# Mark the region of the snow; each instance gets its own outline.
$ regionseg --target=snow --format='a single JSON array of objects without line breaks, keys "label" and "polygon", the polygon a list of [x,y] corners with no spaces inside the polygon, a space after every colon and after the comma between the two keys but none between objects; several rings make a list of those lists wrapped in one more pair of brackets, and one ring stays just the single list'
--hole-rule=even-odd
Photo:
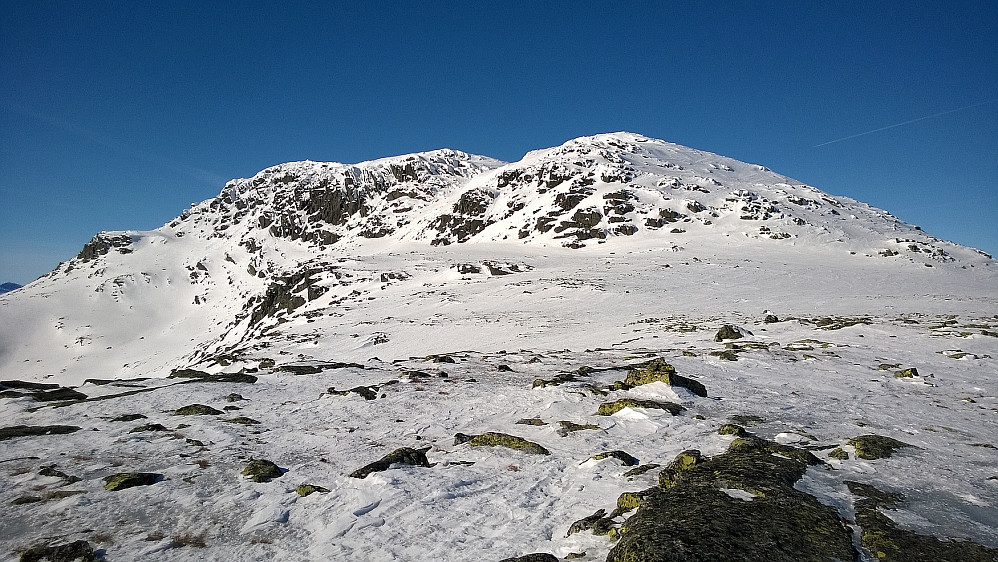
[{"label": "snow", "polygon": [[[85,490],[85,494],[8,508],[0,523],[0,558],[49,537],[95,539],[110,559],[373,560],[476,560],[543,552],[602,560],[613,544],[587,532],[564,536],[573,521],[614,505],[619,493],[652,487],[657,471],[627,479],[618,460],[589,458],[614,449],[663,465],[684,449],[719,454],[733,438],[716,432],[733,415],[758,415],[763,421],[747,430],[782,443],[843,447],[851,458],[810,470],[798,486],[852,518],[852,500],[842,480],[856,480],[904,494],[906,503],[890,516],[918,531],[998,545],[998,486],[994,436],[998,434],[998,336],[998,284],[995,262],[973,250],[935,239],[875,208],[816,190],[757,166],[626,132],[577,139],[510,164],[446,149],[412,156],[442,174],[428,184],[398,183],[399,190],[424,189],[427,199],[401,197],[402,207],[376,207],[406,223],[384,238],[364,238],[359,215],[331,228],[345,237],[327,247],[271,235],[257,222],[288,172],[315,181],[345,173],[393,181],[386,172],[409,156],[352,165],[306,162],[284,164],[227,185],[223,194],[248,203],[243,210],[206,201],[155,232],[131,232],[130,254],[113,251],[90,262],[68,261],[50,275],[0,298],[0,378],[62,383],[102,400],[55,407],[24,398],[4,398],[0,426],[66,424],[83,427],[78,433],[0,440],[0,503],[60,489]],[[497,188],[500,173],[557,164],[570,168],[584,156],[604,171],[633,167],[637,225],[645,207],[698,201],[719,214],[707,224],[697,218],[569,249],[552,232],[516,237],[525,219],[551,210],[555,193],[538,194],[524,185]],[[624,379],[627,365],[660,356],[708,388],[708,399],[659,382],[599,397],[580,382],[532,389],[532,381],[587,366],[607,369],[582,380],[600,385]],[[481,187],[498,193],[487,214],[497,219],[467,243],[432,246],[431,219],[453,208],[463,192]],[[307,267],[317,269],[314,285],[327,290],[296,309],[250,324],[247,312],[273,279]],[[455,432],[516,434],[550,449],[550,456],[454,444]],[[359,481],[346,475],[396,448],[425,446],[432,468],[397,466]],[[846,440],[866,432],[891,436],[918,447],[875,462],[857,459]],[[259,368],[257,384],[184,382],[164,376],[186,366],[217,373]],[[688,410],[676,418],[664,411],[628,407],[611,416],[594,415],[601,402],[622,396],[679,402]],[[102,477],[124,470],[165,474],[157,485],[105,492]],[[239,475],[249,458],[268,458],[288,472],[269,483],[253,483]],[[752,332],[729,346],[755,342],[730,362],[710,353],[729,350],[713,336],[726,323]],[[785,217],[743,221],[736,206],[765,198],[788,210]],[[301,376],[259,365],[265,358],[280,365],[338,361],[361,364]],[[193,403],[242,408],[219,416],[171,416],[172,410]],[[328,392],[394,381],[371,400]],[[36,473],[48,463],[83,480],[66,486]],[[622,188],[598,180],[580,209]],[[602,428],[557,435],[560,420],[594,424]],[[917,378],[896,378],[882,363],[918,368]],[[332,490],[299,498],[294,489],[305,482]],[[205,547],[183,546],[175,537],[204,533]],[[863,319],[863,323],[823,329],[822,319]],[[137,379],[124,386],[84,384],[85,379]],[[171,431],[128,433],[143,423],[162,423]],[[237,414],[261,421],[257,427],[223,422]],[[138,411],[149,419],[113,423],[109,418]],[[711,192],[657,187],[670,179]],[[766,224],[793,237],[775,240],[759,231]],[[431,354],[451,354],[457,363],[433,363]],[[517,425],[521,418],[542,418],[548,426]],[[407,377],[409,369],[448,376]],[[787,196],[822,202],[796,206]],[[461,264],[475,265],[480,273],[460,273]],[[248,401],[224,402],[235,391]],[[763,323],[770,312],[784,321]]]}]

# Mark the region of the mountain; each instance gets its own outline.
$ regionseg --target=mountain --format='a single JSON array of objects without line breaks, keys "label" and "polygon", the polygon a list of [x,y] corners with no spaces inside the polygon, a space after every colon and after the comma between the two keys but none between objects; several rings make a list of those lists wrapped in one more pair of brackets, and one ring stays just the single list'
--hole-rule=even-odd
[{"label": "mountain", "polygon": [[[293,162],[227,183],[218,196],[193,206],[158,230],[100,232],[76,255],[39,280],[0,298],[0,395],[8,419],[0,429],[0,503],[14,504],[0,520],[0,549],[13,550],[80,539],[104,549],[109,559],[246,559],[479,560],[541,552],[590,560],[668,559],[695,543],[706,560],[737,550],[749,557],[799,559],[812,549],[828,559],[985,559],[993,553],[970,542],[940,542],[930,536],[960,538],[998,547],[994,458],[998,324],[998,268],[984,252],[940,240],[880,209],[803,184],[759,166],[626,132],[578,138],[509,163],[447,149],[352,164]],[[662,534],[656,521],[677,519],[680,508],[686,524]]]},{"label": "mountain", "polygon": [[15,283],[11,283],[6,283],[0,284],[0,294],[12,291],[21,287],[21,285]]}]

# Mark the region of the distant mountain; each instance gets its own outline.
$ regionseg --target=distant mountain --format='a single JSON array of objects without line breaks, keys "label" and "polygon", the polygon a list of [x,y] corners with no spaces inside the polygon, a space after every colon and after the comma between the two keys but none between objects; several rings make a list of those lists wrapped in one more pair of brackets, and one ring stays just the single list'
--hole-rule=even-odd
[{"label": "distant mountain", "polygon": [[15,283],[4,283],[0,285],[0,294],[4,293],[9,292],[22,287],[23,286]]}]

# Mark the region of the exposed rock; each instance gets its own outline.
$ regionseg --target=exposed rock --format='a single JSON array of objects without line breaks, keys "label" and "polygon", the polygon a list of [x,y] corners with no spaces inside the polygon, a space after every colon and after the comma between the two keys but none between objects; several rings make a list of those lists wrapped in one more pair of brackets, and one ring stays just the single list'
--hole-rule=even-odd
[{"label": "exposed rock", "polygon": [[225,399],[226,402],[233,402],[247,400],[239,394],[235,393],[233,393],[226,396]]},{"label": "exposed rock", "polygon": [[559,559],[553,555],[548,553],[533,553],[517,557],[503,559],[499,562],[559,562]]},{"label": "exposed rock", "polygon": [[845,481],[849,491],[858,498],[854,503],[856,514],[856,522],[862,529],[861,541],[873,559],[889,562],[932,562],[945,560],[960,561],[982,561],[993,562],[998,560],[998,549],[990,548],[965,540],[941,540],[935,537],[917,534],[911,531],[900,529],[895,522],[884,514],[881,510],[895,508],[902,500],[901,496],[883,492],[871,486],[850,481]]},{"label": "exposed rock", "polygon": [[746,430],[742,427],[738,425],[734,424],[726,424],[721,426],[718,430],[718,434],[723,435],[734,435],[737,437],[743,437],[747,435]]},{"label": "exposed rock", "polygon": [[624,473],[623,476],[628,478],[632,478],[643,474],[649,471],[660,467],[660,464],[651,463],[646,464],[638,466]]},{"label": "exposed rock", "polygon": [[870,434],[857,436],[847,442],[855,448],[856,456],[862,459],[869,460],[873,460],[890,457],[898,448],[911,447],[911,445],[889,437]]},{"label": "exposed rock", "polygon": [[63,434],[72,433],[81,429],[81,427],[64,425],[32,426],[20,425],[0,428],[0,441],[19,437]]},{"label": "exposed rock", "polygon": [[201,404],[192,404],[180,408],[175,411],[173,415],[221,415],[223,412],[209,406]]},{"label": "exposed rock", "polygon": [[529,441],[519,437],[497,432],[488,432],[475,436],[471,436],[460,433],[455,435],[455,445],[466,443],[473,446],[501,446],[531,454],[550,455],[549,451],[540,445]]},{"label": "exposed rock", "polygon": [[55,562],[71,562],[75,561],[94,562],[100,560],[87,540],[78,540],[71,543],[51,546],[46,545],[36,546],[21,552],[19,560],[23,562],[40,562],[44,561]]},{"label": "exposed rock", "polygon": [[606,517],[606,509],[599,509],[593,514],[573,522],[568,531],[566,536],[569,536],[575,533],[593,529],[598,522]]},{"label": "exposed rock", "polygon": [[163,475],[155,473],[142,473],[128,472],[126,473],[119,473],[108,476],[104,478],[106,483],[104,489],[111,491],[117,491],[138,486],[145,486],[154,484],[162,480]]},{"label": "exposed rock", "polygon": [[719,342],[731,339],[739,339],[743,337],[752,335],[751,332],[743,328],[729,324],[724,324],[715,336],[714,341]]},{"label": "exposed rock", "polygon": [[153,431],[168,431],[168,428],[167,428],[161,424],[153,423],[135,427],[128,432],[133,433]]},{"label": "exposed rock", "polygon": [[192,382],[210,382],[233,383],[254,383],[259,379],[255,376],[244,373],[225,373],[211,374],[193,369],[181,369],[172,371],[168,378],[179,378],[192,379]]},{"label": "exposed rock", "polygon": [[239,416],[231,419],[223,420],[227,423],[239,424],[244,425],[258,425],[262,423],[257,420],[247,417],[243,416]]},{"label": "exposed rock", "polygon": [[894,376],[896,378],[911,378],[919,376],[918,372],[916,368],[909,368],[901,370],[895,371]]},{"label": "exposed rock", "polygon": [[585,430],[598,430],[602,429],[601,427],[593,424],[579,424],[569,421],[563,421],[558,422],[560,428],[557,432],[560,436],[564,437],[573,432]]},{"label": "exposed rock", "polygon": [[139,413],[133,413],[131,414],[124,414],[111,419],[110,421],[115,422],[129,422],[134,421],[140,419],[145,419],[148,417]]},{"label": "exposed rock", "polygon": [[776,315],[771,314],[767,314],[764,318],[763,322],[768,324],[771,323],[777,323],[781,321]]},{"label": "exposed rock", "polygon": [[831,458],[839,460],[848,460],[849,456],[847,452],[840,447],[836,447],[827,454]]},{"label": "exposed rock", "polygon": [[271,461],[264,459],[252,459],[242,471],[241,474],[247,476],[255,482],[259,483],[268,482],[275,478],[279,478],[283,473],[279,467]]},{"label": "exposed rock", "polygon": [[695,380],[676,374],[675,368],[664,360],[659,358],[634,367],[628,373],[621,386],[625,389],[654,382],[663,382],[668,385],[685,388],[697,396],[706,397],[708,392],[703,384]]},{"label": "exposed rock", "polygon": [[614,458],[622,462],[624,466],[634,466],[639,464],[638,459],[623,451],[619,450],[614,450],[601,453],[592,456],[591,459],[596,460],[602,460],[608,458]]},{"label": "exposed rock", "polygon": [[658,409],[665,410],[674,416],[678,415],[686,409],[677,403],[629,398],[622,398],[614,401],[601,404],[598,409],[597,415],[611,415],[625,408],[635,408]]},{"label": "exposed rock", "polygon": [[548,424],[539,418],[525,418],[517,421],[516,424],[528,425],[539,426],[547,425]]},{"label": "exposed rock", "polygon": [[61,401],[84,400],[89,397],[85,394],[74,390],[70,388],[61,387],[53,390],[36,392],[30,395],[34,401]]},{"label": "exposed rock", "polygon": [[351,393],[355,393],[361,396],[366,400],[373,400],[377,398],[377,392],[380,386],[374,385],[368,386],[358,386],[348,390],[340,391],[336,390],[334,387],[330,387],[326,390],[329,394],[345,396]]},{"label": "exposed rock", "polygon": [[321,493],[326,493],[330,492],[330,490],[320,486],[309,484],[303,484],[296,487],[296,492],[299,496],[304,497],[316,492]]},{"label": "exposed rock", "polygon": [[[607,562],[750,560],[785,561],[810,560],[819,561],[856,559],[849,528],[842,523],[836,510],[793,487],[809,466],[821,462],[808,452],[755,438],[743,438],[733,442],[726,453],[707,459],[692,451],[684,452],[668,467],[671,474],[659,487],[639,493],[637,512],[620,527],[620,540],[607,557]],[[724,490],[739,490],[752,499],[741,499],[728,494]]]},{"label": "exposed rock", "polygon": [[403,464],[428,468],[432,466],[428,461],[425,454],[430,448],[415,449],[404,447],[393,451],[381,459],[371,463],[349,474],[350,477],[363,479],[371,473],[388,470],[394,464]]}]

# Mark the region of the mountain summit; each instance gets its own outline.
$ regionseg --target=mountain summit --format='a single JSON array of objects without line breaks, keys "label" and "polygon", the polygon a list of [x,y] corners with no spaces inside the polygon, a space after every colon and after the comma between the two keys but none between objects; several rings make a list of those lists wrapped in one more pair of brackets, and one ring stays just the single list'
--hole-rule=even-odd
[{"label": "mountain summit", "polygon": [[[688,263],[736,259],[762,260],[771,277],[792,262],[807,271],[796,278],[802,291],[821,285],[805,279],[819,271],[829,274],[846,266],[873,269],[865,278],[895,277],[903,268],[994,269],[989,255],[933,237],[878,208],[828,194],[759,166],[627,132],[577,138],[557,147],[534,151],[515,164],[447,149],[352,164],[296,162],[270,167],[250,178],[229,181],[217,197],[196,204],[159,230],[98,233],[77,255],[34,283],[8,297],[5,341],[14,343],[0,350],[0,367],[17,365],[35,378],[55,373],[80,381],[98,368],[110,376],[168,373],[170,369],[236,355],[283,338],[311,342],[342,357],[364,359],[378,353],[409,354],[455,346],[506,345],[533,330],[515,315],[496,314],[496,322],[471,331],[457,328],[461,323],[428,321],[453,299],[480,302],[486,311],[496,305],[483,295],[457,296],[433,287],[462,279],[543,270],[553,254],[565,261],[551,274],[556,283],[614,291],[624,287],[649,266],[630,256],[664,251]],[[640,320],[638,294],[648,294],[648,287],[633,287],[617,296],[620,326]],[[610,270],[623,277],[611,286],[605,275],[590,280],[581,272],[606,259],[633,262]],[[540,294],[523,290],[514,298],[523,315],[550,306]],[[388,296],[411,314],[402,322],[393,311],[370,308]],[[583,335],[587,345],[607,345],[604,326]],[[564,333],[544,329],[544,341],[564,348]],[[700,278],[721,287],[726,277],[704,270]],[[692,283],[678,274],[662,277],[670,283]],[[457,316],[482,313],[471,305]],[[578,315],[570,306],[557,314]],[[680,310],[695,301],[679,299]]]}]

